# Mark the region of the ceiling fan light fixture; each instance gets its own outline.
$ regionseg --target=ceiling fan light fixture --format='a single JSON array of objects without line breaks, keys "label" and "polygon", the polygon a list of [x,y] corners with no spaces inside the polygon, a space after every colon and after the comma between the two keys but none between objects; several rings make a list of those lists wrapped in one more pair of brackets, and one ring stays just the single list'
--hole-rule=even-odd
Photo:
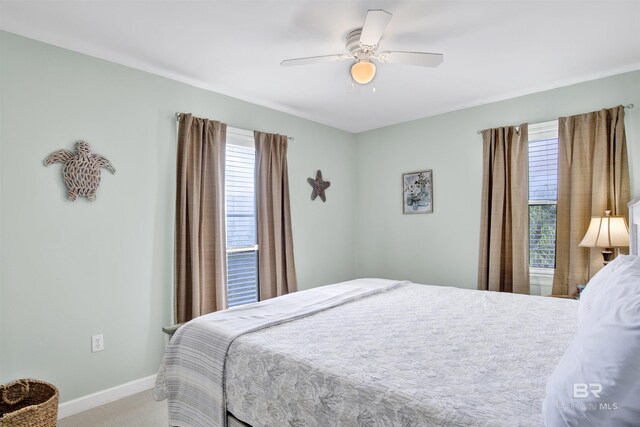
[{"label": "ceiling fan light fixture", "polygon": [[363,85],[367,84],[371,82],[375,76],[376,72],[376,67],[373,63],[368,60],[361,60],[352,65],[351,70],[351,75],[354,81],[359,84]]}]

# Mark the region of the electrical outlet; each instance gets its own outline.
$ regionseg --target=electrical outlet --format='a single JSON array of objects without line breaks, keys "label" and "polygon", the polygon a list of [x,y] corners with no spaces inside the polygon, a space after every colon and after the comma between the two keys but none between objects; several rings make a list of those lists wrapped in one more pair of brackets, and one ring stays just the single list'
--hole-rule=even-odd
[{"label": "electrical outlet", "polygon": [[102,334],[98,335],[95,335],[91,337],[92,347],[92,352],[96,352],[103,351],[104,349],[104,339]]}]

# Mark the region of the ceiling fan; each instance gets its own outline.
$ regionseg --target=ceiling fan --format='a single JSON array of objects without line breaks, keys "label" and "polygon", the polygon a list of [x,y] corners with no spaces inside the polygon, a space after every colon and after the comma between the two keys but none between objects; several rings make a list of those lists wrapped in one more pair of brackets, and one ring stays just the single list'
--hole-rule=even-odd
[{"label": "ceiling fan", "polygon": [[380,9],[368,10],[363,26],[348,33],[346,37],[346,47],[347,53],[282,60],[281,65],[285,67],[346,60],[353,60],[354,62],[351,68],[351,75],[354,81],[362,85],[370,83],[376,74],[376,67],[372,60],[382,63],[414,65],[429,67],[435,67],[443,63],[443,55],[435,53],[398,51],[389,51],[377,52],[378,44],[393,14]]}]

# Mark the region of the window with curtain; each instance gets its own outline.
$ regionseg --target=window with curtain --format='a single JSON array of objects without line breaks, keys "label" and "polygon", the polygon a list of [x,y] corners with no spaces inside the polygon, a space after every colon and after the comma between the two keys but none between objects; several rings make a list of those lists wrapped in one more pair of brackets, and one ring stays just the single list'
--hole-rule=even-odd
[{"label": "window with curtain", "polygon": [[529,262],[531,277],[531,293],[537,295],[547,295],[551,293],[553,271],[555,267],[556,237],[556,221],[558,182],[558,126],[557,121],[529,125],[529,156],[528,161],[529,179]]},{"label": "window with curtain", "polygon": [[258,278],[256,220],[255,185],[255,144],[252,132],[245,132],[229,129],[227,133],[225,184],[227,252],[227,296],[228,306],[231,307],[258,301]]}]

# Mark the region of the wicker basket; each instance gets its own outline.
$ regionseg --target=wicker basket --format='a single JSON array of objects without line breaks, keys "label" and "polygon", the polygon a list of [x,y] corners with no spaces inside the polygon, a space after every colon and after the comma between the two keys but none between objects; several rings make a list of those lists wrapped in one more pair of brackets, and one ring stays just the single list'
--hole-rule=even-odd
[{"label": "wicker basket", "polygon": [[5,385],[0,385],[0,427],[56,427],[57,416],[59,393],[56,387],[46,382],[32,379],[21,379]]}]

